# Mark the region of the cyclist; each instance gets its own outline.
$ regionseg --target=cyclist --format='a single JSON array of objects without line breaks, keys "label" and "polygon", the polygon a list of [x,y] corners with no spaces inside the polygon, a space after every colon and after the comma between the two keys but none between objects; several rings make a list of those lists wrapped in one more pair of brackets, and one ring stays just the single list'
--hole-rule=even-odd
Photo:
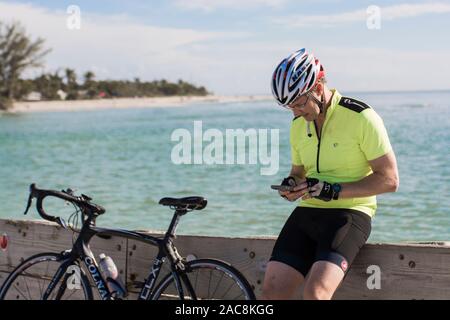
[{"label": "cyclist", "polygon": [[331,299],[360,249],[368,239],[371,229],[371,220],[376,210],[376,194],[398,191],[399,180],[396,159],[382,120],[372,108],[363,102],[341,95],[337,90],[327,88],[323,66],[313,55],[302,48],[280,62],[274,71],[271,83],[273,95],[278,104],[291,110],[294,116],[290,131],[292,167],[289,175],[281,184],[294,186],[293,191],[279,191],[280,195],[290,201],[300,200],[298,205],[287,220],[275,244],[265,275],[262,299],[292,299],[300,285],[304,283],[303,299]]}]

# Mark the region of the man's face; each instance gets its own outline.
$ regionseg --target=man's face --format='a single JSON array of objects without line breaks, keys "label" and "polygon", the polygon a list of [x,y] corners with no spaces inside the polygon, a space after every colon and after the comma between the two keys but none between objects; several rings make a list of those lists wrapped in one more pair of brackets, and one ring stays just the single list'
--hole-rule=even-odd
[{"label": "man's face", "polygon": [[309,96],[310,92],[309,94],[305,94],[300,96],[292,103],[287,107],[292,110],[294,114],[294,117],[304,117],[304,119],[308,121],[312,121],[316,119],[320,113],[320,109],[318,107],[316,102]]}]

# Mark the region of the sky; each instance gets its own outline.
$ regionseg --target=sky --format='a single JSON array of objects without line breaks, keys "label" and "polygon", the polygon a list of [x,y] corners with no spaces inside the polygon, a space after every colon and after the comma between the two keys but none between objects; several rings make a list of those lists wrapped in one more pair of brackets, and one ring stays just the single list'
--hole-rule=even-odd
[{"label": "sky", "polygon": [[[133,79],[137,77],[144,80],[166,79],[173,82],[180,79],[204,86],[215,94],[226,95],[270,95],[270,77],[277,64],[292,52],[304,47],[318,57],[325,68],[329,86],[344,91],[450,90],[450,44],[448,31],[450,27],[450,1],[407,1],[273,0],[182,0],[148,1],[88,0],[0,1],[0,22],[20,21],[33,39],[41,37],[52,51],[45,59],[45,67],[27,72],[28,77],[73,67],[80,75],[89,70],[93,71],[98,79]],[[80,28],[70,28],[77,20],[71,5],[79,7]]]}]

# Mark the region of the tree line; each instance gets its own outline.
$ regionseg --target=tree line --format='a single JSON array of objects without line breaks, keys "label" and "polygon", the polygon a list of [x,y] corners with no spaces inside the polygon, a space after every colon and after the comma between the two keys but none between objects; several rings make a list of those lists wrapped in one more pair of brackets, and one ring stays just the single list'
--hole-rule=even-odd
[{"label": "tree line", "polygon": [[75,70],[68,68],[50,73],[45,73],[33,79],[24,79],[20,76],[28,69],[44,66],[44,58],[51,50],[44,47],[45,39],[39,38],[33,41],[26,33],[24,28],[19,23],[3,24],[0,20],[0,109],[9,109],[15,100],[23,100],[33,92],[38,92],[41,100],[56,100],[63,99],[68,100],[125,97],[185,96],[190,95],[203,96],[209,94],[204,86],[199,87],[182,80],[174,83],[165,80],[141,81],[138,77],[133,80],[96,80],[93,72],[89,71],[84,73],[80,82]]}]

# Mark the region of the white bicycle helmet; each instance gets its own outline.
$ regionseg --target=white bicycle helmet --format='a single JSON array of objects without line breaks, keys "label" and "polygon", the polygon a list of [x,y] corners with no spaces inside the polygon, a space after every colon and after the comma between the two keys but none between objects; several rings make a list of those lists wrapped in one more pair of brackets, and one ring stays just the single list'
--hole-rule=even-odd
[{"label": "white bicycle helmet", "polygon": [[320,78],[324,77],[324,71],[318,59],[314,58],[313,54],[307,53],[305,48],[302,48],[281,61],[281,63],[276,67],[272,77],[271,85],[272,93],[279,105],[286,106],[293,102],[297,97],[310,91],[315,85]]}]

